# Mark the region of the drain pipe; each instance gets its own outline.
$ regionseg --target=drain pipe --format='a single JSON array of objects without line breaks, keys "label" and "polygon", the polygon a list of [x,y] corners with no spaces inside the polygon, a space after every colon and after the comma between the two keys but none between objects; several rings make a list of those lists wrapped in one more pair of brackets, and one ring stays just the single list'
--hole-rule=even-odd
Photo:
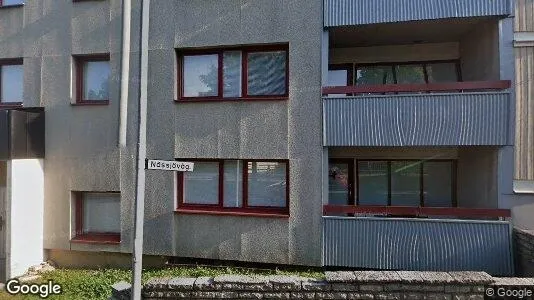
[{"label": "drain pipe", "polygon": [[126,148],[127,130],[128,98],[129,94],[129,78],[130,56],[130,46],[131,14],[131,0],[122,0],[122,35],[121,66],[120,102],[119,115],[119,145]]}]

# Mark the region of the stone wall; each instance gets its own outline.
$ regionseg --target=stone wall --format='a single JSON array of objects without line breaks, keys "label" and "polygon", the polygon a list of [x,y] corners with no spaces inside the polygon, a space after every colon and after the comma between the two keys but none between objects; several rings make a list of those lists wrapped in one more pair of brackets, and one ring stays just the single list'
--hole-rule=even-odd
[{"label": "stone wall", "polygon": [[[144,299],[217,299],[221,298],[240,299],[445,299],[483,299],[486,287],[492,285],[534,285],[534,279],[506,278],[507,279],[494,278],[483,272],[426,272],[404,271],[342,271],[338,272],[326,272],[324,279],[314,279],[295,276],[249,276],[227,275],[214,277],[184,278],[153,278],[146,283],[143,288]],[[113,286],[113,299],[129,299],[129,284],[122,282]]]},{"label": "stone wall", "polygon": [[534,231],[524,231],[516,228],[514,231],[514,242],[516,269],[516,274],[521,276],[534,277]]}]

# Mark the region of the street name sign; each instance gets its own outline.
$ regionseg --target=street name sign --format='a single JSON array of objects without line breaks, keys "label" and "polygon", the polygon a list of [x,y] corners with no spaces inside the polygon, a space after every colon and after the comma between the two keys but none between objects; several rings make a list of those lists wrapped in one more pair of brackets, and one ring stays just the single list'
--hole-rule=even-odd
[{"label": "street name sign", "polygon": [[190,162],[172,161],[158,160],[146,159],[145,164],[145,169],[154,170],[176,171],[181,172],[189,172],[193,171],[194,167],[194,163]]}]

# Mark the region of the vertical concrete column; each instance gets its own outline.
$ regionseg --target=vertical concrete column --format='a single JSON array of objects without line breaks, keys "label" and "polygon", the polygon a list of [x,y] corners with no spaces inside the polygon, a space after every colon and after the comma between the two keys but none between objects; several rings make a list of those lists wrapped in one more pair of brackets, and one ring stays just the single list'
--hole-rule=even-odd
[{"label": "vertical concrete column", "polygon": [[10,278],[24,274],[29,267],[41,263],[43,259],[44,184],[43,159],[16,159],[8,162],[7,173],[7,212],[6,233],[7,249],[6,253],[7,261],[7,277]]},{"label": "vertical concrete column", "polygon": [[515,85],[514,81],[515,75],[515,64],[513,42],[513,16],[499,21],[499,50],[500,80],[511,80],[509,112],[508,145],[500,148],[498,155],[498,202],[500,208],[506,208],[511,206],[510,202],[510,198],[513,194],[514,160],[515,121]]}]

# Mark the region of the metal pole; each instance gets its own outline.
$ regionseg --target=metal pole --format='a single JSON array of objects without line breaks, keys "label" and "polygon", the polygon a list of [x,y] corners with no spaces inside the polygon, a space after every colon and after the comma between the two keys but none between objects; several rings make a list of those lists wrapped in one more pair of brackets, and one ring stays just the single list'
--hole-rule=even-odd
[{"label": "metal pole", "polygon": [[146,145],[147,104],[148,50],[149,18],[149,12],[150,0],[141,0],[142,5],[141,10],[141,33],[139,49],[140,51],[140,71],[138,127],[137,173],[136,186],[137,190],[135,204],[134,239],[134,245],[132,257],[133,270],[132,285],[132,299],[136,300],[141,299],[141,284],[142,266],[143,244],[144,211],[145,189],[145,171]]},{"label": "metal pole", "polygon": [[130,48],[131,13],[131,0],[122,0],[122,40],[121,63],[121,74],[120,97],[120,108],[119,131],[119,146],[126,146],[128,102],[129,80]]}]

